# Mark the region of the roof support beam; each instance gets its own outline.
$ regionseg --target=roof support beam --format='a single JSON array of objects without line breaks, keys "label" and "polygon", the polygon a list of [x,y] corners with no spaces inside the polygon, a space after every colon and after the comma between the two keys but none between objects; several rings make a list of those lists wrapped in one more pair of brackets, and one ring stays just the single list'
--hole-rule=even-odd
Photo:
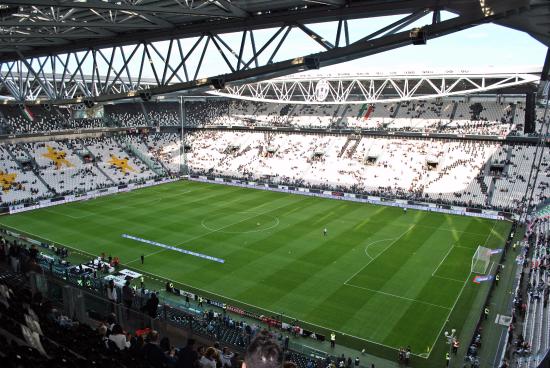
[{"label": "roof support beam", "polygon": [[1,21],[0,26],[5,29],[12,27],[34,28],[51,27],[63,28],[67,27],[72,28],[112,28],[125,30],[128,29],[157,29],[161,26],[151,24],[143,23],[115,22],[87,21],[89,22],[63,21]]},{"label": "roof support beam", "polygon": [[330,50],[334,48],[334,45],[306,26],[302,24],[298,23],[294,24],[305,33],[312,39],[316,42],[322,46],[327,50]]},{"label": "roof support beam", "polygon": [[52,0],[3,0],[2,3],[9,5],[18,5],[41,6],[60,8],[68,8],[91,9],[101,10],[124,11],[139,13],[173,14],[176,15],[187,15],[207,17],[238,18],[240,17],[230,13],[210,12],[186,8],[178,5],[175,3],[167,7],[151,6],[130,5],[122,3],[118,4],[114,3],[99,1],[88,0],[84,2],[69,0],[64,1]]},{"label": "roof support beam", "polygon": [[66,33],[41,33],[19,34],[10,34],[0,33],[0,40],[9,39],[54,39],[58,38],[63,39],[71,39],[94,38],[102,38],[106,36],[103,34],[92,33],[80,34],[72,32],[68,32]]},{"label": "roof support beam", "polygon": [[[235,18],[196,23],[169,29],[151,29],[145,34],[138,32],[119,33],[116,37],[84,40],[59,47],[38,48],[26,53],[29,57],[58,53],[81,51],[92,48],[133,45],[145,39],[149,42],[162,41],[172,38],[188,38],[199,37],[205,33],[220,34],[236,32],[242,32],[245,28],[249,31],[280,27],[297,22],[303,24],[376,17],[389,15],[410,14],[420,9],[433,9],[437,7],[444,7],[452,0],[396,0],[391,2],[391,6],[385,1],[354,1],[343,7],[311,7],[294,11],[273,12],[259,16],[251,16],[243,19]],[[35,2],[40,2],[58,6],[57,0],[5,0],[9,3],[22,3],[36,5]],[[17,60],[17,54],[0,50],[0,61]],[[346,24],[343,24],[345,36],[349,38]],[[75,2],[75,4],[87,4],[88,8],[93,6],[89,3],[81,3]],[[164,8],[176,11],[177,7]],[[101,4],[114,5],[106,2],[99,2]]]}]

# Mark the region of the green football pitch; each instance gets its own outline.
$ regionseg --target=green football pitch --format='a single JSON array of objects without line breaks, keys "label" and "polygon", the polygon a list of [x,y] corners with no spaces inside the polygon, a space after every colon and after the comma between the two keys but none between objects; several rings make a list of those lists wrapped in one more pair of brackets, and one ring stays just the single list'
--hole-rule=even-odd
[{"label": "green football pitch", "polygon": [[[105,253],[120,257],[123,264],[157,278],[168,279],[195,291],[199,290],[234,305],[299,320],[314,331],[329,332],[384,349],[410,345],[415,354],[426,356],[440,338],[443,327],[452,313],[467,313],[467,308],[482,308],[474,303],[477,285],[472,283],[471,261],[478,244],[493,248],[502,247],[510,228],[508,222],[420,211],[404,211],[398,208],[185,181],[181,181],[125,193],[52,207],[0,218],[0,223],[25,233],[95,255]],[[224,259],[223,264],[121,237],[122,233]],[[146,256],[144,265],[139,261],[142,254]]]}]

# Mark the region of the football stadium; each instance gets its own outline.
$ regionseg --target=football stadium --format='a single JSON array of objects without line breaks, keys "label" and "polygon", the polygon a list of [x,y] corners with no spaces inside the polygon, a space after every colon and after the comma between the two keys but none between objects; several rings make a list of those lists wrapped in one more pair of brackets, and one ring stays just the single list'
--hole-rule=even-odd
[{"label": "football stadium", "polygon": [[237,368],[550,367],[550,247],[550,153],[549,149],[550,1],[282,0],[144,0],[138,1],[14,0],[0,3],[0,367],[48,367]]}]

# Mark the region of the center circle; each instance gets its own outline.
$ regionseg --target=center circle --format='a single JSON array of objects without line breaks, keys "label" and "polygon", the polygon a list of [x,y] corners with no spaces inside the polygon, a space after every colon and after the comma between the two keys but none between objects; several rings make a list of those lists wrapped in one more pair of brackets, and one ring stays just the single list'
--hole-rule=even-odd
[{"label": "center circle", "polygon": [[227,233],[229,234],[250,233],[264,231],[271,229],[279,225],[279,217],[252,211],[239,211],[229,212],[224,213],[216,212],[218,213],[205,217],[200,224],[206,229],[213,232]]}]

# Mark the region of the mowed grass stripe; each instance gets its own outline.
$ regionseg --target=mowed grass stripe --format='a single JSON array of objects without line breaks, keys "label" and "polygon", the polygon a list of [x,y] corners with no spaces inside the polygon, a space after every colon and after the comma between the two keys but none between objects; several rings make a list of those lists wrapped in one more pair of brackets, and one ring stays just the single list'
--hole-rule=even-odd
[{"label": "mowed grass stripe", "polygon": [[[483,243],[493,226],[493,221],[409,210],[406,215],[400,208],[387,207],[194,182],[178,182],[118,195],[72,204],[1,218],[0,222],[94,254],[104,252],[119,256],[125,262],[137,259],[142,254],[158,253],[146,258],[145,264],[132,263],[133,268],[251,305],[373,342],[394,347],[410,345],[414,352],[423,352],[434,340],[445,321],[460,284],[441,277],[465,279],[477,243]],[[170,251],[160,252],[156,247],[120,238],[122,232],[227,259],[224,265]],[[508,224],[499,221],[489,242],[492,247],[501,245],[497,235],[507,230]],[[362,268],[353,283],[369,290],[344,285],[345,281]],[[392,241],[410,227],[410,233],[385,250]],[[443,261],[451,243],[457,245]],[[279,225],[268,229],[270,220]],[[323,237],[322,230],[328,228],[328,237]],[[430,277],[440,262],[435,277]]]}]

